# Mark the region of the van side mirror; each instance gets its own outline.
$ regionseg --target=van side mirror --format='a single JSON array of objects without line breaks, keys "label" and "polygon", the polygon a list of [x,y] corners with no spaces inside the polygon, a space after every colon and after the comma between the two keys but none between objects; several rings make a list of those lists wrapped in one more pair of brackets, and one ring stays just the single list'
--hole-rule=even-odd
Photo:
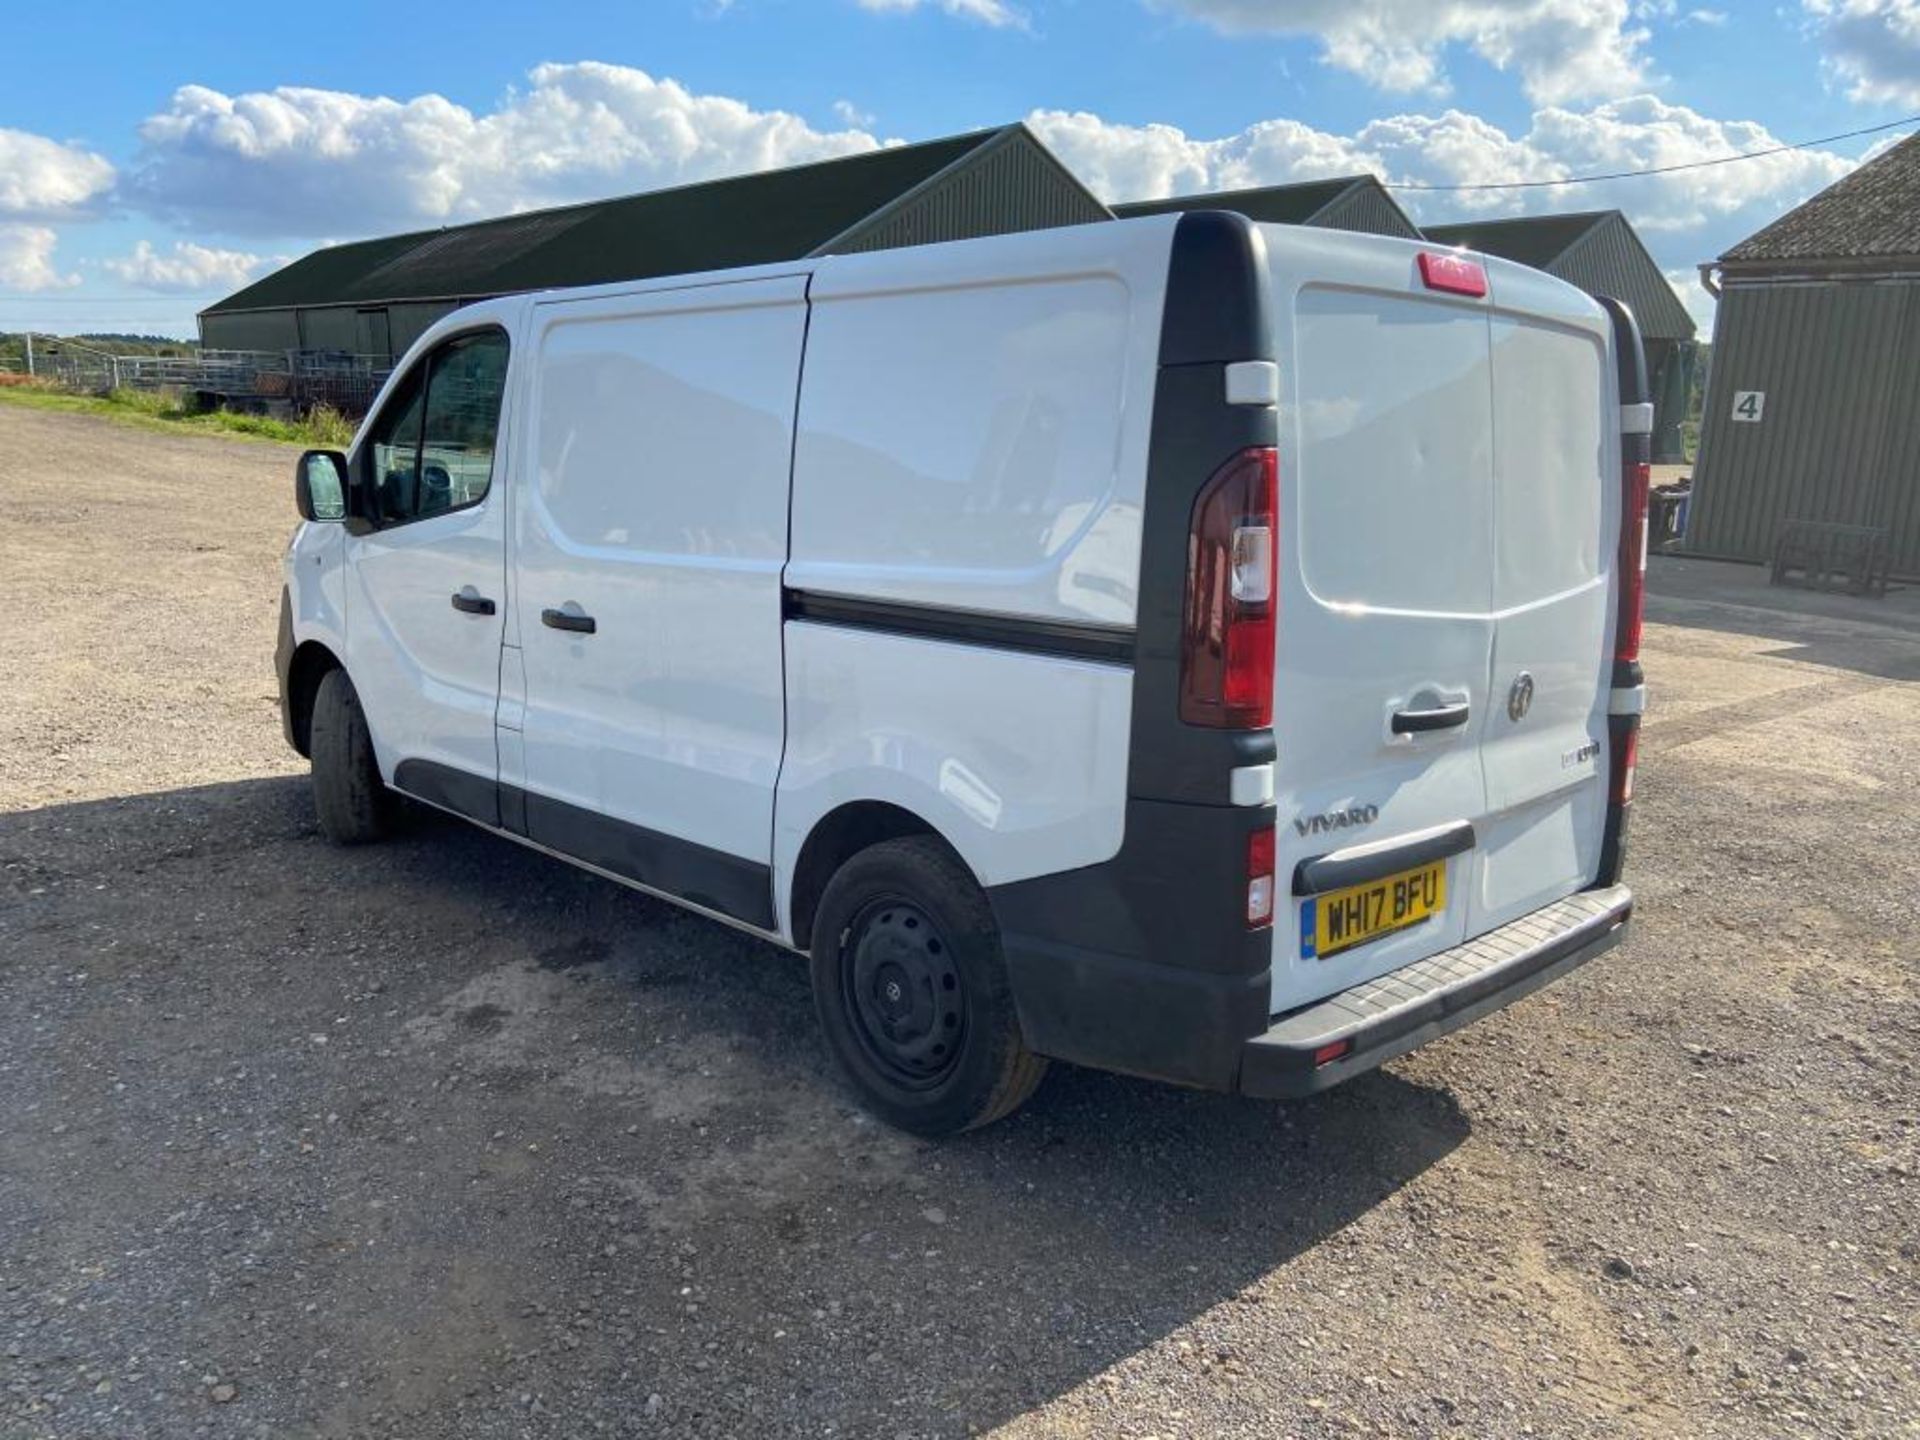
[{"label": "van side mirror", "polygon": [[335,522],[343,520],[347,513],[347,462],[342,452],[328,450],[308,450],[300,458],[296,465],[295,496],[298,513],[306,521]]}]

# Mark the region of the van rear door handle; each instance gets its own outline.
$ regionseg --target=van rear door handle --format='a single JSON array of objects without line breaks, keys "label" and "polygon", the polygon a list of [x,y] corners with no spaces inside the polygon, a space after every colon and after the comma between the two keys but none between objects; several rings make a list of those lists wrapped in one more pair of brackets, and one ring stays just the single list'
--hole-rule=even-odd
[{"label": "van rear door handle", "polygon": [[1469,703],[1461,703],[1420,710],[1397,710],[1391,717],[1391,731],[1398,735],[1421,733],[1466,725],[1470,712]]},{"label": "van rear door handle", "polygon": [[480,595],[469,585],[451,595],[451,605],[457,610],[474,615],[492,615],[496,613],[496,606],[493,600]]},{"label": "van rear door handle", "polygon": [[597,626],[594,617],[557,608],[544,608],[541,614],[542,623],[547,627],[568,632],[591,634],[596,632]]}]

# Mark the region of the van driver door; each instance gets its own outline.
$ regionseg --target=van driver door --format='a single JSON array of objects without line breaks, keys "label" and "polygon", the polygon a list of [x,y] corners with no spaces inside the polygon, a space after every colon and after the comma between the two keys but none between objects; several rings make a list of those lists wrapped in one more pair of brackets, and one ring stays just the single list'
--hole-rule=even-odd
[{"label": "van driver door", "polygon": [[495,724],[505,594],[505,489],[495,477],[509,356],[507,332],[495,326],[483,326],[449,337],[417,360],[390,390],[350,458],[360,533],[346,537],[348,671],[361,700],[383,775],[395,788],[490,824],[499,824]]}]

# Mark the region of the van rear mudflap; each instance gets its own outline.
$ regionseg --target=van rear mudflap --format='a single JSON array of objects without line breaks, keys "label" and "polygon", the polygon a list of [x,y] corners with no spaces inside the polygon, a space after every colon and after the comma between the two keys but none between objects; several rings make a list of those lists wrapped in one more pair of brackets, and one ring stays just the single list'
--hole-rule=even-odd
[{"label": "van rear mudflap", "polygon": [[1035,1052],[1055,1059],[1217,1090],[1235,1089],[1241,1047],[1270,1024],[1270,932],[1244,925],[1247,836],[1274,823],[1271,807],[1234,808],[1134,800],[1128,802],[1124,844],[1110,862],[988,888],[1025,1042]]}]

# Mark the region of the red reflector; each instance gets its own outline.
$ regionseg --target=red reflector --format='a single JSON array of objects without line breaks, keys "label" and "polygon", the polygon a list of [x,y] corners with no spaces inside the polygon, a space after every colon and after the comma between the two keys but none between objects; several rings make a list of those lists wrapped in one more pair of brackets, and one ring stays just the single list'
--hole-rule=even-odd
[{"label": "red reflector", "polygon": [[1183,609],[1180,715],[1186,723],[1219,728],[1261,729],[1272,723],[1277,634],[1276,555],[1277,546],[1278,456],[1274,447],[1253,447],[1237,453],[1216,471],[1196,499],[1189,535],[1189,563]]},{"label": "red reflector", "polygon": [[1634,774],[1636,769],[1639,728],[1635,725],[1615,733],[1613,738],[1609,800],[1612,805],[1622,806],[1630,803],[1633,793]]},{"label": "red reflector", "polygon": [[1644,624],[1645,571],[1647,562],[1650,468],[1648,464],[1628,462],[1623,477],[1623,503],[1619,553],[1619,602],[1616,629],[1615,658],[1622,661],[1637,661],[1641,647]]},{"label": "red reflector", "polygon": [[1247,872],[1249,879],[1273,874],[1276,854],[1276,832],[1273,827],[1252,832],[1248,837],[1247,862]]},{"label": "red reflector", "polygon": [[1462,255],[1450,253],[1421,252],[1417,258],[1423,282],[1429,289],[1475,297],[1484,297],[1488,291],[1486,274],[1482,265]]},{"label": "red reflector", "polygon": [[1316,1067],[1323,1066],[1348,1054],[1352,1046],[1351,1040],[1343,1039],[1318,1048],[1314,1053],[1313,1062]]}]

